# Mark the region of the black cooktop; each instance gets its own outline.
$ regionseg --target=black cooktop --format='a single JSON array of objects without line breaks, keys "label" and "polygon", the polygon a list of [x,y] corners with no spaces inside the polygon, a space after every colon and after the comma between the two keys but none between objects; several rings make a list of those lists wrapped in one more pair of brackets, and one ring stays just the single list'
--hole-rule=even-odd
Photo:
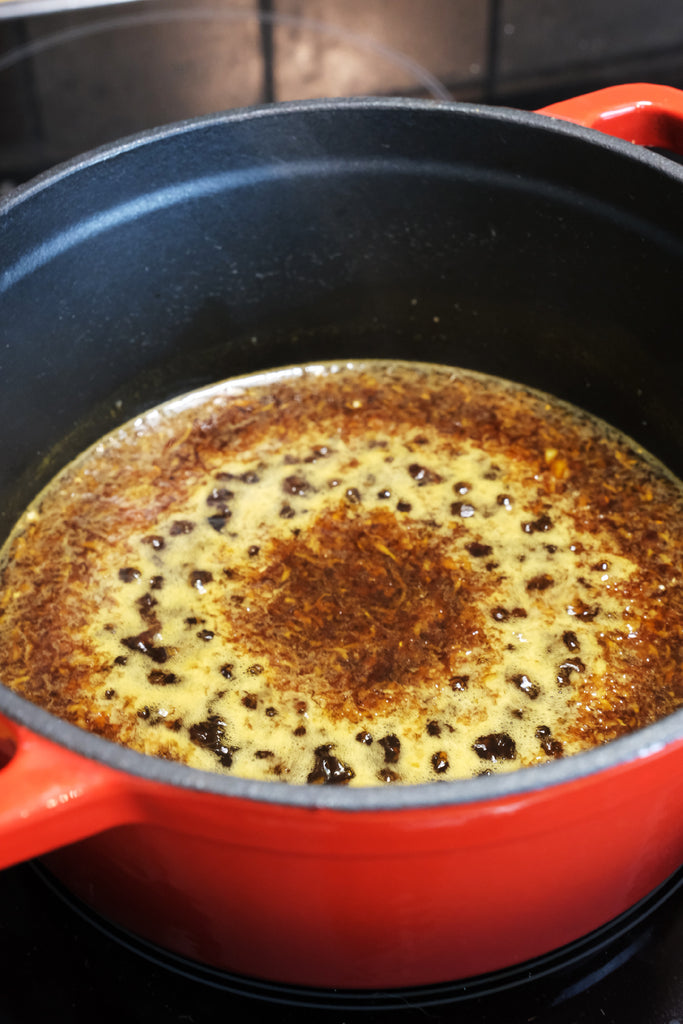
[{"label": "black cooktop", "polygon": [[465,983],[386,993],[325,992],[270,985],[221,973],[169,956],[103,921],[75,901],[37,865],[27,864],[0,873],[0,961],[2,965],[0,1024],[23,1024],[67,1020],[73,1024],[116,1021],[134,1024],[213,1024],[251,1019],[326,1024],[552,1024],[683,1024],[683,870],[628,914],[563,951],[519,967]]}]

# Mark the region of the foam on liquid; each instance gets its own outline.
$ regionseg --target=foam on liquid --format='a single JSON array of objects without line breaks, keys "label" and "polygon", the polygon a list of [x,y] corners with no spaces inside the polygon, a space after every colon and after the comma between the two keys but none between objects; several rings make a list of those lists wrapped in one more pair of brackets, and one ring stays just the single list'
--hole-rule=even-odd
[{"label": "foam on liquid", "polygon": [[70,721],[146,753],[248,778],[361,785],[446,780],[540,763],[600,744],[666,715],[680,705],[681,563],[680,485],[627,440],[584,414],[524,388],[478,374],[416,364],[372,362],[297,369],[217,385],[152,411],[105,438],[64,470],[25,513],[4,550],[0,604],[0,676],[8,685]]}]

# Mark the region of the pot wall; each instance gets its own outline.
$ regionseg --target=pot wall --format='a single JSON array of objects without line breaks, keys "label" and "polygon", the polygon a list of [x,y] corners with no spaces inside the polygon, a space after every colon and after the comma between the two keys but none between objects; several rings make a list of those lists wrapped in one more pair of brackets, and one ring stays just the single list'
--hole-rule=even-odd
[{"label": "pot wall", "polygon": [[634,434],[674,469],[681,469],[681,416],[676,384],[682,356],[667,343],[680,313],[681,211],[678,167],[664,174],[530,115],[479,114],[467,107],[458,114],[437,105],[391,109],[371,103],[255,115],[193,124],[103,156],[92,165],[70,167],[50,188],[35,187],[5,213],[0,230],[0,294],[3,328],[1,391],[7,435],[0,466],[5,531],[34,491],[61,464],[114,423],[170,393],[234,373],[299,361],[366,355],[411,357],[477,368],[524,381],[576,402]]}]

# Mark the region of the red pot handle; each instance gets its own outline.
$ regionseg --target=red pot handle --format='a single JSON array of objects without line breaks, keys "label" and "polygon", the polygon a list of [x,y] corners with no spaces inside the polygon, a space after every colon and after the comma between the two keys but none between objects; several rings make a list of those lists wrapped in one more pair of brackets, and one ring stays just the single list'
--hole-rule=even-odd
[{"label": "red pot handle", "polygon": [[643,146],[660,148],[683,156],[683,91],[667,86],[647,84],[628,84],[610,87],[548,106],[536,112],[582,125]]},{"label": "red pot handle", "polygon": [[121,773],[69,751],[1,717],[0,719],[0,787],[0,870],[118,825],[140,820],[142,815],[135,798],[135,789]]}]

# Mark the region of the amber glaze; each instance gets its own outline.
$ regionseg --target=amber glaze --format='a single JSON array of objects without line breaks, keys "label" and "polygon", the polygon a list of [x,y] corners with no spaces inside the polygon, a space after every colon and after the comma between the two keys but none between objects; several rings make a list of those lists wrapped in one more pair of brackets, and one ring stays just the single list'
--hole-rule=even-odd
[{"label": "amber glaze", "polygon": [[57,715],[145,753],[250,778],[366,785],[463,777],[535,764],[601,744],[672,713],[682,701],[677,638],[683,625],[681,488],[630,442],[584,414],[526,389],[477,374],[420,364],[377,363],[285,371],[215,387],[157,409],[104,439],[57,478],[22,518],[7,553],[0,599],[0,662],[6,682]]}]

